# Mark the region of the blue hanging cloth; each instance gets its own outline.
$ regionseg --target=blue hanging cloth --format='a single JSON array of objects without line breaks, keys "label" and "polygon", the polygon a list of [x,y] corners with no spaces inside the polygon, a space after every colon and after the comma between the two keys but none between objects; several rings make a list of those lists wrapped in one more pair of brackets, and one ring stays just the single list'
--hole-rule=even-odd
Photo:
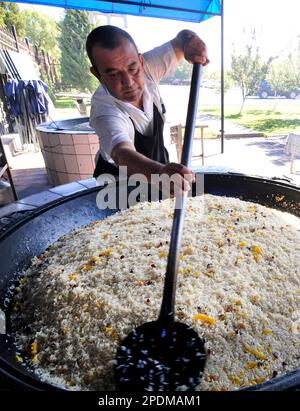
[{"label": "blue hanging cloth", "polygon": [[27,103],[26,105],[28,110],[32,116],[47,115],[48,111],[49,103],[50,99],[47,92],[47,85],[43,81],[39,80],[20,80],[10,79],[5,85],[5,91],[8,101],[11,112],[14,117],[22,116],[24,113],[24,97]]},{"label": "blue hanging cloth", "polygon": [[25,87],[28,92],[31,109],[31,113],[34,115],[48,115],[48,108],[49,98],[47,92],[47,85],[43,81],[39,80],[29,80],[25,86]]},{"label": "blue hanging cloth", "polygon": [[13,116],[16,117],[20,116],[22,113],[20,101],[20,97],[18,85],[19,85],[19,81],[14,79],[7,81],[5,85],[5,93],[7,97],[8,101],[9,108]]}]

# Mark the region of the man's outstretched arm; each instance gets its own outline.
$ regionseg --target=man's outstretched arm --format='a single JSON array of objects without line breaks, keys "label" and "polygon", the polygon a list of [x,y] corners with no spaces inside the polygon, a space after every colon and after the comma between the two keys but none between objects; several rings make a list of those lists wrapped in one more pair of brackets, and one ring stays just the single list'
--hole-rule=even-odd
[{"label": "man's outstretched arm", "polygon": [[175,163],[170,163],[166,165],[160,163],[156,161],[152,160],[137,152],[132,143],[128,142],[122,142],[115,146],[112,152],[112,158],[118,166],[127,166],[127,174],[130,175],[138,173],[143,174],[150,183],[151,174],[157,174],[159,175],[166,174],[173,177],[174,184],[180,189],[186,190],[190,190],[190,185],[194,180],[195,177],[192,171],[183,165]]}]

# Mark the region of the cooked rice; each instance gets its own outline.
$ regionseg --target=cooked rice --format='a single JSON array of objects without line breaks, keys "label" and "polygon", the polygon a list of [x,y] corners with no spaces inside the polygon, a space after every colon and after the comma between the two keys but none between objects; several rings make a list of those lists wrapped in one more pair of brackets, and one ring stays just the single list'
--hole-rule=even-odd
[{"label": "cooked rice", "polygon": [[[114,390],[113,363],[118,343],[136,326],[158,317],[160,306],[168,252],[173,205],[166,201],[159,204],[142,203],[108,218],[75,230],[61,238],[42,255],[33,259],[32,265],[21,280],[14,303],[13,321],[19,362],[27,358],[39,377],[53,384],[61,384],[69,390]],[[300,228],[288,225],[279,213],[260,205],[236,199],[204,195],[204,208],[199,198],[190,199],[186,213],[176,297],[176,319],[190,325],[205,338],[209,356],[200,390],[233,390],[265,381],[300,367],[299,345],[300,319]]]}]

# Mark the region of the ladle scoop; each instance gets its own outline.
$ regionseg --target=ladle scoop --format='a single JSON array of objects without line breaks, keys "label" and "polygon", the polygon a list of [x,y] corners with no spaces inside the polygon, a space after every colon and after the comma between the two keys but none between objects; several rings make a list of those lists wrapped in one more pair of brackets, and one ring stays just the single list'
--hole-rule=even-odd
[{"label": "ladle scoop", "polygon": [[[155,321],[145,323],[132,331],[122,342],[117,351],[115,366],[115,376],[117,388],[123,391],[192,391],[201,381],[206,360],[206,354],[203,340],[190,326],[174,320],[174,308],[179,256],[183,227],[184,215],[187,192],[181,195],[176,196],[176,203],[174,214],[162,302],[159,318]],[[202,70],[202,66],[195,63],[193,69],[187,116],[181,163],[188,166],[190,162],[193,136],[195,127],[198,97]]]}]

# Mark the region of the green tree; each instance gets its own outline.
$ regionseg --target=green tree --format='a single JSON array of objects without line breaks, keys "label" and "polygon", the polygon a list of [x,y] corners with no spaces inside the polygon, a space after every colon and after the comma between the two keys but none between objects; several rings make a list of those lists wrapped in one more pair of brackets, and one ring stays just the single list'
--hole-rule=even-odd
[{"label": "green tree", "polygon": [[172,75],[164,78],[162,82],[175,84],[176,82],[180,83],[182,81],[191,80],[192,70],[193,66],[185,60],[183,60],[177,65],[176,69]]},{"label": "green tree", "polygon": [[[214,71],[210,72],[208,68],[205,72],[204,70],[203,83],[204,88],[206,84],[211,84],[211,86],[215,91],[216,93],[220,94],[221,92],[221,72],[219,71]],[[225,69],[224,74],[224,92],[226,93],[232,86],[233,81],[231,76],[231,72]]]},{"label": "green tree", "polygon": [[176,68],[174,75],[174,78],[180,80],[190,80],[191,78],[193,65],[189,63],[185,60],[182,60],[178,65]]},{"label": "green tree", "polygon": [[19,7],[16,3],[0,2],[0,27],[10,31],[12,26],[15,26],[18,36],[22,39],[23,39],[25,32],[24,28],[25,24],[24,19],[21,12],[19,11]]},{"label": "green tree", "polygon": [[282,63],[278,64],[279,63],[275,64],[273,63],[271,66],[269,71],[267,75],[267,80],[270,85],[270,86],[275,92],[275,96],[276,98],[280,89],[280,86],[282,82],[282,74],[284,70]]},{"label": "green tree", "polygon": [[42,13],[37,12],[26,9],[22,11],[25,23],[25,34],[29,41],[31,45],[34,45],[38,47],[38,49],[42,49],[47,52],[52,56],[56,58],[60,58],[60,50],[58,42],[59,32],[58,25],[54,19]]},{"label": "green tree", "polygon": [[97,81],[93,79],[89,69],[90,65],[86,54],[85,45],[86,39],[92,28],[89,22],[88,14],[86,11],[74,10],[68,9],[70,10],[66,10],[65,16],[61,24],[61,34],[59,39],[61,51],[61,72],[63,84],[74,88],[81,91],[89,90],[90,91],[94,91]]},{"label": "green tree", "polygon": [[290,55],[285,63],[286,67],[284,79],[282,86],[283,92],[288,94],[291,89],[293,89],[300,88],[300,54],[296,56]]},{"label": "green tree", "polygon": [[273,63],[267,76],[267,80],[273,90],[275,90],[275,96],[279,95],[283,95],[289,97],[300,87],[300,57],[292,58],[292,56],[288,56],[290,57],[277,63]]},{"label": "green tree", "polygon": [[[250,35],[250,39],[248,39],[243,43],[244,51],[239,54],[234,50],[231,59],[231,77],[241,89],[242,95],[242,104],[240,109],[240,113],[242,112],[246,98],[250,94],[255,93],[261,83],[266,77],[271,63],[274,57],[270,57],[267,62],[262,62],[259,52],[259,46],[257,46],[256,30],[252,28]],[[244,35],[247,35],[244,30]]]}]

